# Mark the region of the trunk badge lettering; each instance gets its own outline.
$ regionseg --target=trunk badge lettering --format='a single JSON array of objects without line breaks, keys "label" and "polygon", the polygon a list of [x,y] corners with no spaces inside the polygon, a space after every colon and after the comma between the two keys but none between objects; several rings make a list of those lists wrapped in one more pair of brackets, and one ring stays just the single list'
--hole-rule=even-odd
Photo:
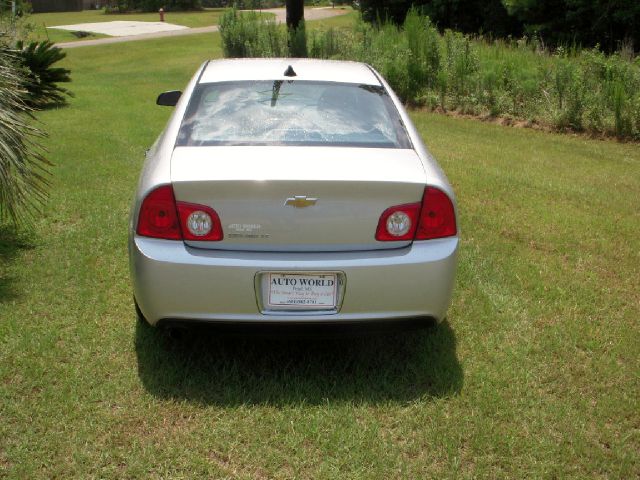
[{"label": "trunk badge lettering", "polygon": [[257,230],[259,230],[263,227],[259,224],[239,224],[235,223],[237,224],[232,224],[228,225],[228,229],[231,230],[235,231],[237,233],[252,233]]},{"label": "trunk badge lettering", "polygon": [[303,208],[315,205],[318,199],[309,197],[302,195],[304,196],[296,196],[287,198],[284,204],[286,206],[292,206],[295,208]]},{"label": "trunk badge lettering", "polygon": [[266,239],[271,236],[267,233],[261,233],[262,225],[260,224],[242,224],[236,223],[234,224],[229,224],[227,228],[229,232],[228,236],[231,238],[241,238],[262,239]]}]

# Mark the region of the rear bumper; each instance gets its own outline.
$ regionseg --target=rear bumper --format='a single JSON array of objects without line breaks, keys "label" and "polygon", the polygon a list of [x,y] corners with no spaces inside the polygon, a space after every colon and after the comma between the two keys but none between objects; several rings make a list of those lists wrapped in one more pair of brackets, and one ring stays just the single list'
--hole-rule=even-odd
[{"label": "rear bumper", "polygon": [[[198,249],[189,247],[182,242],[162,240],[133,236],[129,244],[131,274],[135,297],[142,312],[150,324],[162,321],[241,322],[252,323],[339,323],[429,317],[441,322],[449,306],[454,282],[459,239],[455,237],[414,243],[410,246],[400,249],[357,252],[282,253],[274,252],[246,252]],[[341,307],[337,313],[290,312],[265,314],[260,311],[260,291],[256,292],[256,275],[266,271],[308,271],[315,272],[330,271],[344,273],[345,283]]]}]

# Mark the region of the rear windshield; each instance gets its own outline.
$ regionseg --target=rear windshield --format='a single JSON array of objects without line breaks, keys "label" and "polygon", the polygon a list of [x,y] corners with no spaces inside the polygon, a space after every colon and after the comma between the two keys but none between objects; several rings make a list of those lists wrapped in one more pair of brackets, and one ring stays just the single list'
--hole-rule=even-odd
[{"label": "rear windshield", "polygon": [[383,148],[410,148],[408,137],[395,106],[383,88],[379,86],[289,80],[212,83],[197,85],[181,126],[177,142],[177,146],[245,145],[290,145],[349,146]]}]

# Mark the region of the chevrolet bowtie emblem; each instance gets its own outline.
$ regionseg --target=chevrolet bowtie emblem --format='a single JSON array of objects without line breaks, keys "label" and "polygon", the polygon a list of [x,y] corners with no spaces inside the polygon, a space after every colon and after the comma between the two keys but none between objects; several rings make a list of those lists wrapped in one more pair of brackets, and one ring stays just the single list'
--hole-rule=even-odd
[{"label": "chevrolet bowtie emblem", "polygon": [[286,206],[292,206],[295,208],[303,208],[315,205],[318,199],[316,198],[312,198],[305,196],[296,196],[287,198],[284,204]]}]

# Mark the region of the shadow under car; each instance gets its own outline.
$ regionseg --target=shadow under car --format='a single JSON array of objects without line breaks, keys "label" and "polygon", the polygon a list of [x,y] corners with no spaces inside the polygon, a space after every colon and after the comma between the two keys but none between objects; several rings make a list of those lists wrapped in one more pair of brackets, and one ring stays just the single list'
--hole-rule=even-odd
[{"label": "shadow under car", "polygon": [[356,326],[345,330],[332,325],[309,328],[264,328],[256,325],[228,328],[213,326],[186,329],[176,338],[165,328],[154,328],[138,321],[135,338],[139,377],[149,393],[158,397],[226,406],[245,405],[272,405],[319,404],[328,401],[351,401],[373,403],[393,401],[406,402],[425,396],[440,397],[459,393],[463,383],[463,371],[457,358],[455,334],[446,319],[442,324],[419,329],[411,328],[402,330]]}]

